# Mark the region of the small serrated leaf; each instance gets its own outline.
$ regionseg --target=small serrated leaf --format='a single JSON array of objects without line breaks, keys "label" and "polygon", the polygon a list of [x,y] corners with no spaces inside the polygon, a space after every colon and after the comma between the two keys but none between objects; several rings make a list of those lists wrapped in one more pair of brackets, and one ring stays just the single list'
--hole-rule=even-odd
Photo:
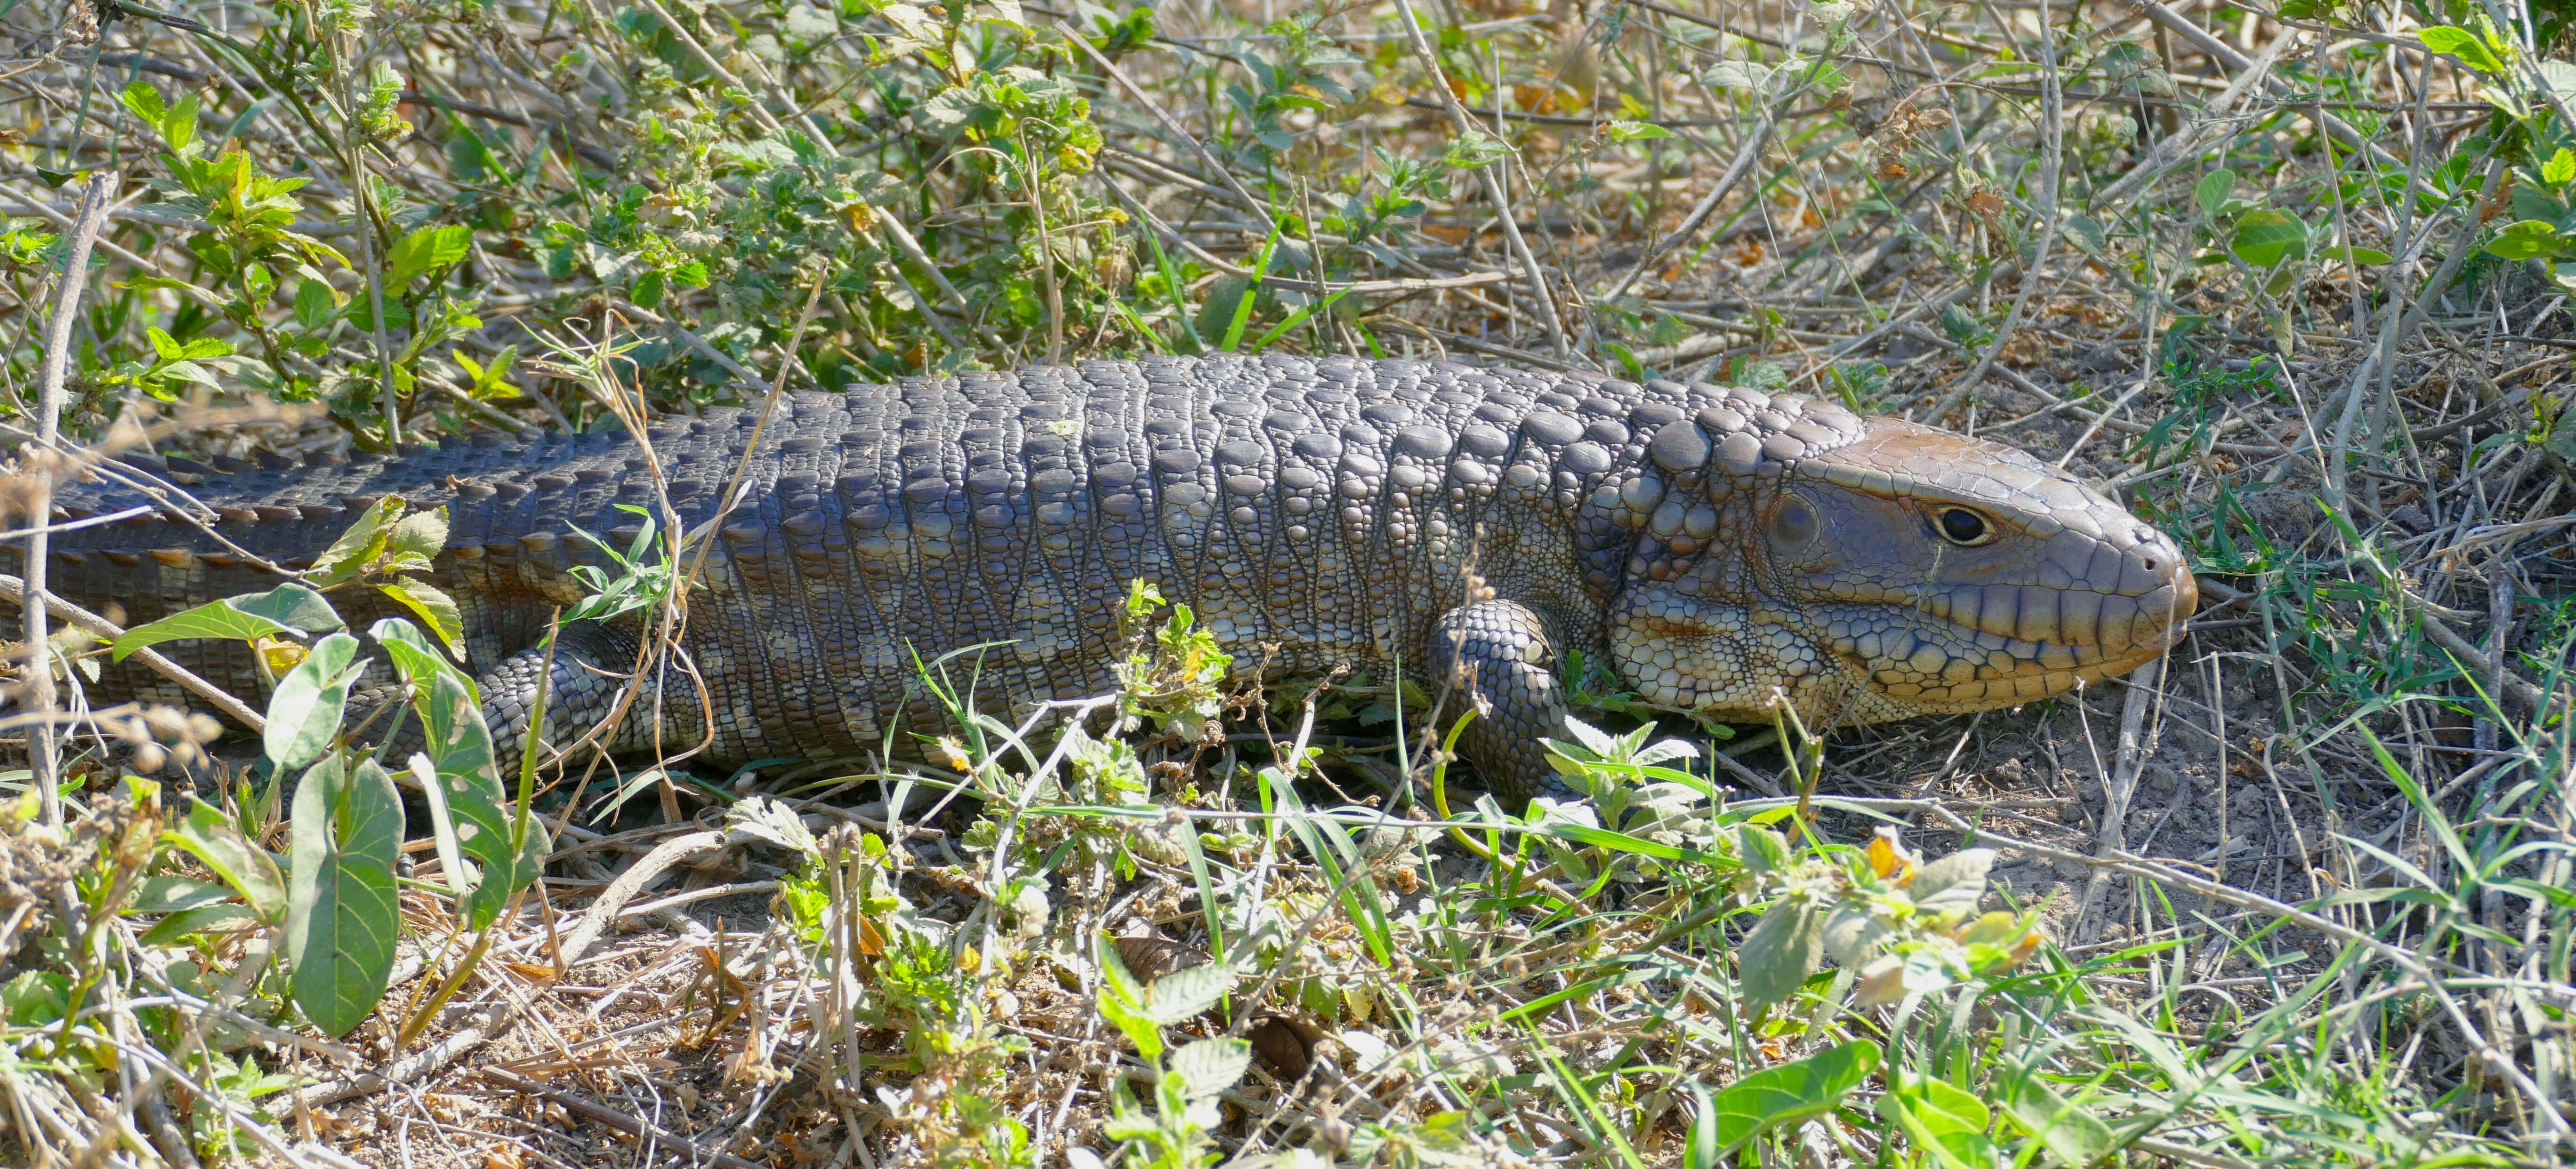
[{"label": "small serrated leaf", "polygon": [[379,591],[407,607],[424,621],[456,659],[462,661],[465,655],[462,643],[463,629],[461,610],[455,601],[443,591],[415,578],[400,578],[377,586]]},{"label": "small serrated leaf", "polygon": [[1155,980],[1151,988],[1146,1014],[1158,1025],[1169,1026],[1194,1018],[1216,1005],[1233,987],[1238,978],[1236,972],[1228,966],[1212,963],[1170,973]]},{"label": "small serrated leaf", "polygon": [[1200,1040],[1181,1047],[1171,1054],[1169,1068],[1183,1079],[1185,1095],[1194,1100],[1214,1096],[1240,1082],[1250,1065],[1252,1050],[1249,1041],[1237,1038],[1226,1037]]},{"label": "small serrated leaf", "polygon": [[1985,892],[1988,874],[1997,855],[1991,848],[1964,849],[1924,864],[1907,890],[1921,913],[1940,915],[1972,913]]}]

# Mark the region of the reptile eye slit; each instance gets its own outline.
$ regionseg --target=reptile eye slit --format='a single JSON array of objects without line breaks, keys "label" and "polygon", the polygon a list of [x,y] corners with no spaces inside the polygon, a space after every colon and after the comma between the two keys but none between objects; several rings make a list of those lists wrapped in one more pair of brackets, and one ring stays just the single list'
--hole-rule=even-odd
[{"label": "reptile eye slit", "polygon": [[1936,517],[1936,526],[1943,538],[1955,544],[1966,547],[1979,546],[1990,542],[1996,537],[1992,525],[1979,513],[1965,507],[1949,507],[1940,511]]}]

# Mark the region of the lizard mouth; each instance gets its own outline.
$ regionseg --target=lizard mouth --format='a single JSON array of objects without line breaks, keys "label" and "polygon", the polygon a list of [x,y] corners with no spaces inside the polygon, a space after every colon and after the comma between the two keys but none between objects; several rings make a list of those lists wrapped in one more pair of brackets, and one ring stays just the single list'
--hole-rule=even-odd
[{"label": "lizard mouth", "polygon": [[1882,638],[1877,646],[1855,644],[1867,673],[1884,695],[1927,713],[1961,713],[2023,704],[2126,673],[2164,655],[2180,638],[2197,603],[2197,586],[2188,571],[2177,571],[2166,584],[2140,597],[2032,587],[1968,590],[1923,599],[1912,608],[1919,615],[1910,632]]}]

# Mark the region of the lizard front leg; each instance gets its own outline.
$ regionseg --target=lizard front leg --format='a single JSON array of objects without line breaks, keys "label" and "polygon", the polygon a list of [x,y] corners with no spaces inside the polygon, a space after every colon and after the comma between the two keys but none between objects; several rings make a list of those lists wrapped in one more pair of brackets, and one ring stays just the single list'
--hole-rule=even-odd
[{"label": "lizard front leg", "polygon": [[1437,621],[1432,641],[1434,678],[1444,686],[1453,686],[1477,705],[1479,716],[1460,738],[1459,752],[1475,765],[1508,811],[1517,812],[1545,787],[1553,773],[1539,738],[1561,734],[1566,705],[1555,670],[1559,659],[1551,623],[1538,612],[1513,600],[1480,600],[1449,610]]}]

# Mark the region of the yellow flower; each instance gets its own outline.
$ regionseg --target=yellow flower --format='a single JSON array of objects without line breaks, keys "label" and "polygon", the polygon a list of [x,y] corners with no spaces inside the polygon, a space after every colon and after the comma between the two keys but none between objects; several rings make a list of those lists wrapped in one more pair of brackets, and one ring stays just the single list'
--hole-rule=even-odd
[{"label": "yellow flower", "polygon": [[1881,878],[1890,880],[1900,888],[1910,884],[1916,868],[1915,860],[1899,842],[1896,827],[1879,827],[1866,849],[1866,854],[1873,869]]}]

